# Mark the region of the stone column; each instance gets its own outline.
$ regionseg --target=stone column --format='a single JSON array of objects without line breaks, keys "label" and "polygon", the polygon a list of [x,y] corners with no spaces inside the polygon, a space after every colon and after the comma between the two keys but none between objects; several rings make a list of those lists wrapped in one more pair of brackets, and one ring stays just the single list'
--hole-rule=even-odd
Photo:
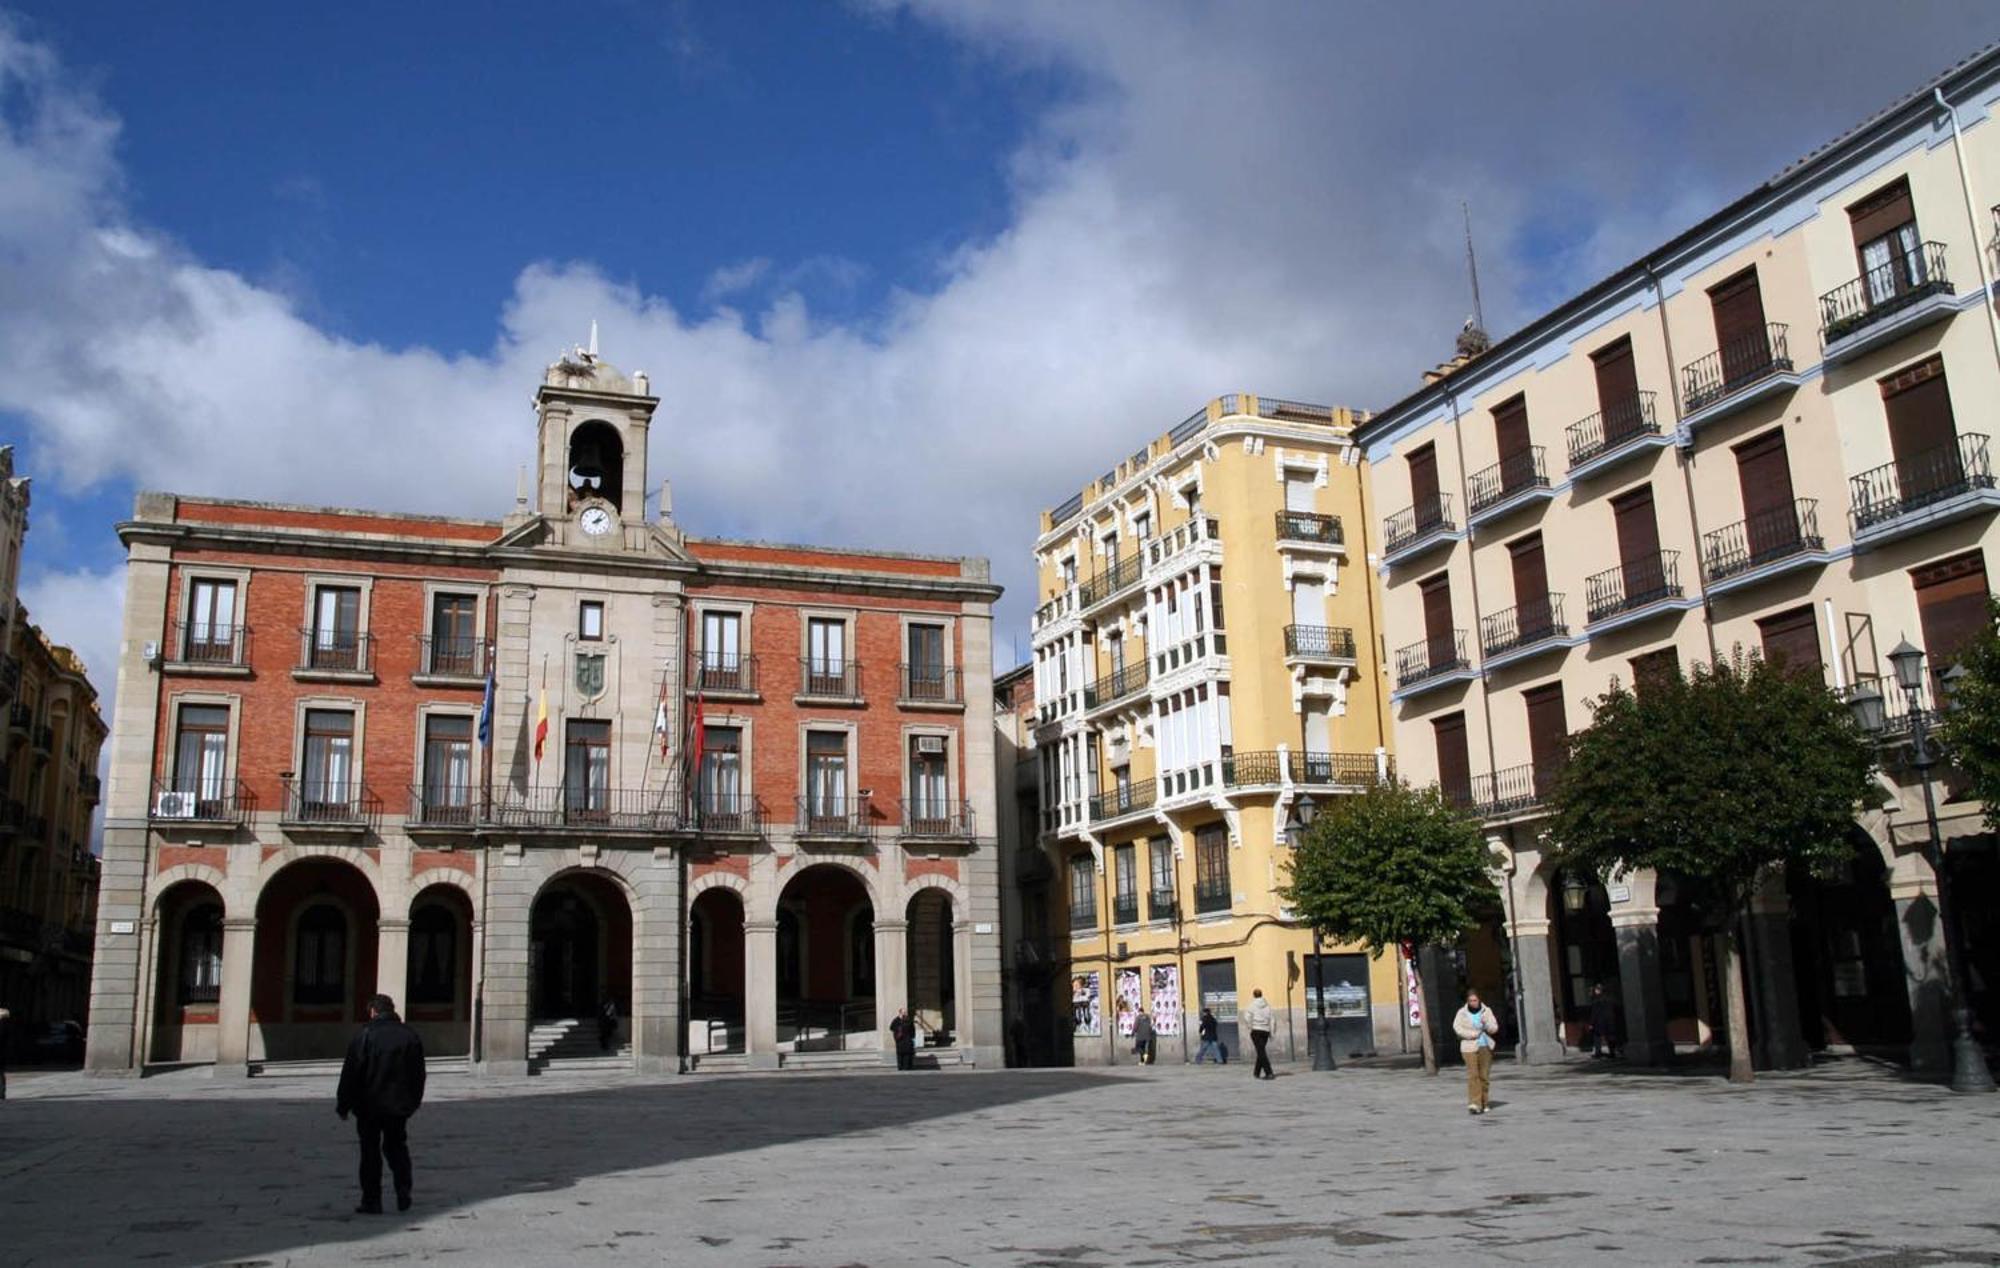
[{"label": "stone column", "polygon": [[[991,1049],[991,1044],[979,1044],[983,1037],[975,1028],[975,1019],[978,1015],[974,1007],[974,921],[960,920],[953,923],[954,1011],[952,1022],[955,1046],[964,1050],[980,1046]],[[1004,1046],[994,1064],[996,1068],[1004,1066]]]},{"label": "stone column", "polygon": [[636,870],[631,876],[635,892],[630,1020],[635,1069],[641,1073],[662,1074],[680,1071],[680,1049],[686,1026],[681,989],[683,920],[679,884],[679,862],[670,849],[656,850],[652,866]]},{"label": "stone column", "polygon": [[223,923],[222,969],[219,996],[216,1058],[213,1073],[216,1078],[242,1078],[248,1076],[249,1024],[256,930],[254,918],[227,918]]},{"label": "stone column", "polygon": [[1793,1069],[1810,1064],[1800,1019],[1789,915],[1790,900],[1781,875],[1767,876],[1751,900],[1747,921],[1754,953],[1749,966],[1749,989],[1757,1002],[1752,1059],[1756,1068]]},{"label": "stone column", "polygon": [[[753,921],[746,918],[744,925],[745,981],[746,1065],[753,1069],[776,1069],[779,1063],[777,1048],[776,959],[776,920]],[[878,958],[878,982],[881,971]]]},{"label": "stone column", "polygon": [[1623,1015],[1623,1049],[1626,1060],[1642,1066],[1664,1066],[1673,1052],[1667,1032],[1664,993],[1660,970],[1657,908],[1631,909],[1620,907],[1611,916],[1617,950]]},{"label": "stone column", "polygon": [[1551,922],[1544,920],[1519,920],[1514,941],[1517,959],[1515,969],[1519,983],[1521,1016],[1518,1020],[1526,1050],[1525,1059],[1528,1064],[1549,1064],[1563,1059],[1564,1051],[1556,1019],[1557,1005],[1556,982],[1552,971]]},{"label": "stone column", "polygon": [[404,919],[380,918],[378,922],[378,942],[375,987],[376,992],[390,997],[401,1014],[407,1019],[409,1012],[409,1002],[407,998],[407,971],[409,947],[409,921]]},{"label": "stone column", "polygon": [[1911,1011],[1912,1037],[1908,1063],[1913,1074],[1942,1076],[1952,1070],[1948,1020],[1950,1008],[1947,959],[1935,900],[1929,888],[1906,893],[1903,885],[1897,885],[1894,902]]},{"label": "stone column", "polygon": [[879,1046],[883,1049],[885,1062],[893,1064],[893,1040],[889,1032],[889,1024],[908,1003],[908,922],[903,920],[877,920],[873,927],[875,942],[875,991]]},{"label": "stone column", "polygon": [[484,952],[479,983],[481,1023],[480,1069],[485,1073],[518,1076],[527,1074],[527,1047],[531,1002],[530,964],[531,942],[530,913],[541,876],[522,866],[522,846],[517,842],[504,842],[490,851],[485,861],[489,878],[486,899]]}]

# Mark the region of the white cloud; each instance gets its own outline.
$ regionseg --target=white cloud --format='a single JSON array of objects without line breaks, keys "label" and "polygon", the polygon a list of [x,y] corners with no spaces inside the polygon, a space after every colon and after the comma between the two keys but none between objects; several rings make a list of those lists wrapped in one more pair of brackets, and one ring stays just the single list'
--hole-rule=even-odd
[{"label": "white cloud", "polygon": [[[543,365],[598,320],[607,356],[650,374],[662,397],[651,470],[674,479],[678,514],[693,530],[987,554],[1012,592],[1002,618],[1018,623],[1032,602],[1028,554],[1035,514],[1214,394],[1241,388],[1372,407],[1403,393],[1446,348],[1467,308],[1457,207],[1470,199],[1483,241],[1489,324],[1504,331],[1568,288],[1586,283],[1971,49],[1995,23],[1974,3],[1934,4],[1902,10],[1885,40],[1878,7],[1847,0],[1814,6],[1812,19],[1724,0],[1677,6],[1260,6],[884,1],[953,32],[977,56],[1066,67],[1082,87],[1047,112],[1008,166],[1014,198],[1003,230],[952,251],[933,285],[852,323],[820,319],[800,293],[855,276],[839,261],[740,260],[712,271],[702,304],[769,294],[756,311],[688,310],[614,280],[622,261],[528,263],[518,276],[492,348],[468,357],[354,342],[314,325],[285,294],[202,262],[127,210],[115,150],[119,125],[47,52],[1,22],[0,155],[0,407],[27,419],[47,481],[123,480],[180,491],[498,515],[534,442],[526,398]],[[1754,29],[1781,19],[1790,35],[1782,46]]]}]

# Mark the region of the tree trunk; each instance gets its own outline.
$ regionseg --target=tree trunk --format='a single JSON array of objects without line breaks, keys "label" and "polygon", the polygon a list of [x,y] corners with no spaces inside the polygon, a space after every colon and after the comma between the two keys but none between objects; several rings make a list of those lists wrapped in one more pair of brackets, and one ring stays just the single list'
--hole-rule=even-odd
[{"label": "tree trunk", "polygon": [[1740,918],[1730,923],[1723,936],[1724,952],[1723,979],[1729,1047],[1729,1082],[1746,1084],[1754,1081],[1754,1076],[1743,975],[1742,932]]},{"label": "tree trunk", "polygon": [[1438,1072],[1438,1061],[1433,1029],[1433,1020],[1430,1015],[1428,1000],[1424,1006],[1423,1023],[1420,1028],[1420,1044],[1424,1073],[1435,1076]]}]

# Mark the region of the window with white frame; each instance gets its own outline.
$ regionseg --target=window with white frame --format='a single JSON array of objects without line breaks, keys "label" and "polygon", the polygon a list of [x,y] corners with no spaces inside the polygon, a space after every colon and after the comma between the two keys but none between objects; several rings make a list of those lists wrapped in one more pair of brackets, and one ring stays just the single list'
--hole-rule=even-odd
[{"label": "window with white frame", "polygon": [[934,734],[919,734],[909,738],[909,816],[911,831],[939,833],[949,830],[951,817],[948,750],[950,737]]},{"label": "window with white frame", "polygon": [[315,588],[312,625],[309,642],[309,668],[322,670],[353,671],[364,668],[360,622],[361,591],[359,587],[343,585],[322,585]]},{"label": "window with white frame", "polygon": [[354,761],[355,741],[355,715],[353,710],[310,708],[305,711],[298,802],[298,809],[307,814],[336,812],[345,808],[356,796]]},{"label": "window with white frame", "polygon": [[810,729],[807,733],[806,754],[806,792],[808,817],[816,821],[842,818],[849,809],[848,772],[848,734],[844,731]]}]

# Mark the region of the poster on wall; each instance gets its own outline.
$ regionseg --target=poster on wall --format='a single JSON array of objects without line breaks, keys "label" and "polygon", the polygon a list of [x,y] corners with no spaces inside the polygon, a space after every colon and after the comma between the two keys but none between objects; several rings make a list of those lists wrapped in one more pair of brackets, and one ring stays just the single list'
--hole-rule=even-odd
[{"label": "poster on wall", "polygon": [[1181,1034],[1182,1020],[1182,1007],[1179,974],[1177,965],[1156,965],[1150,967],[1150,997],[1152,1016],[1157,1035],[1174,1036]]},{"label": "poster on wall", "polygon": [[1403,955],[1406,977],[1406,1000],[1408,1015],[1408,1026],[1415,1028],[1423,1024],[1421,983],[1414,958],[1414,947],[1406,942],[1403,946]]},{"label": "poster on wall", "polygon": [[1078,1036],[1097,1036],[1101,1034],[1100,983],[1099,975],[1095,972],[1074,975],[1072,981],[1073,1033]]},{"label": "poster on wall", "polygon": [[1120,1036],[1129,1037],[1133,1035],[1141,1005],[1141,973],[1137,967],[1119,968],[1116,973],[1117,1011],[1117,1032]]}]

